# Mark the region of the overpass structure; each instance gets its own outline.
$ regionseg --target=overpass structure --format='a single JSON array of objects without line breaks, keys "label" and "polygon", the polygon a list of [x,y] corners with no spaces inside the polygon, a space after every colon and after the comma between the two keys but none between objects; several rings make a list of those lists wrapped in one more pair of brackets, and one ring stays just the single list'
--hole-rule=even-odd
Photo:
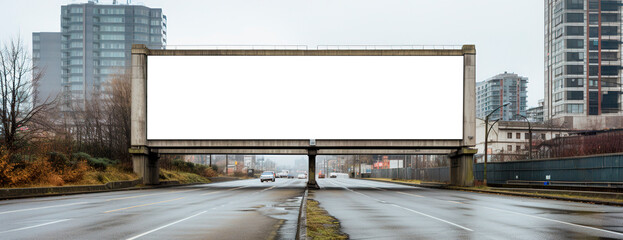
[{"label": "overpass structure", "polygon": [[[132,49],[131,139],[131,147],[129,151],[132,155],[134,171],[142,177],[145,184],[159,184],[158,158],[164,154],[237,154],[260,155],[307,155],[309,160],[308,185],[316,186],[315,160],[317,155],[355,155],[378,154],[388,155],[447,154],[451,157],[451,181],[452,185],[467,186],[473,185],[473,156],[476,152],[473,148],[475,144],[475,75],[476,51],[474,45],[465,45],[457,49],[412,49],[390,50],[221,50],[176,50],[148,49],[145,45],[135,44]],[[462,132],[456,134],[457,138],[445,139],[366,139],[211,139],[148,138],[148,59],[153,56],[321,56],[453,56],[462,58],[462,104],[462,119],[457,120],[461,123]],[[307,118],[313,118],[320,110],[311,105],[298,107],[305,109]],[[191,131],[179,129],[177,131]]]}]

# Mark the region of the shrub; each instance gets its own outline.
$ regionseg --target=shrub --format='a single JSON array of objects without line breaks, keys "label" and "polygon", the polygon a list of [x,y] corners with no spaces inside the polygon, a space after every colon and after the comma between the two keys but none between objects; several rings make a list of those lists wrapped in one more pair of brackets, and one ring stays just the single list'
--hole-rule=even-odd
[{"label": "shrub", "polygon": [[72,160],[77,161],[85,161],[88,165],[97,170],[103,171],[104,169],[105,171],[108,166],[114,165],[118,162],[117,161],[108,159],[109,158],[97,158],[93,157],[86,153],[82,152],[80,152],[72,154]]},{"label": "shrub", "polygon": [[62,174],[62,172],[65,168],[66,166],[71,165],[72,165],[67,156],[61,153],[55,152],[50,152],[49,151],[47,160],[50,164],[53,170],[54,171]]}]

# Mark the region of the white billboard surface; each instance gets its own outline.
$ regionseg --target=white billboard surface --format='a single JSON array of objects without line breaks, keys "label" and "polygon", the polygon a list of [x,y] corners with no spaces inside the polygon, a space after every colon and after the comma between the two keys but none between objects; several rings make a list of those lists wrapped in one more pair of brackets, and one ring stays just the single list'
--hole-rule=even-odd
[{"label": "white billboard surface", "polygon": [[463,121],[463,56],[148,56],[147,93],[147,139],[154,140],[218,139],[223,140],[282,139],[372,139],[387,140],[410,139],[462,139]]}]

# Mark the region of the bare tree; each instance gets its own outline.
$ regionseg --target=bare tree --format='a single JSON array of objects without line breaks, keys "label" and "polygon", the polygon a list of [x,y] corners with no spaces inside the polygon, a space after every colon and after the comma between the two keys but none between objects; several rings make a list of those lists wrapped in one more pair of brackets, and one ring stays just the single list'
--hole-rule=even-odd
[{"label": "bare tree", "polygon": [[43,72],[34,67],[20,38],[11,40],[9,44],[4,44],[0,50],[0,127],[2,138],[2,142],[11,153],[19,148],[18,143],[26,141],[32,132],[26,131],[33,118],[50,106],[50,102],[46,100],[41,103],[38,101],[35,87],[43,76]]}]

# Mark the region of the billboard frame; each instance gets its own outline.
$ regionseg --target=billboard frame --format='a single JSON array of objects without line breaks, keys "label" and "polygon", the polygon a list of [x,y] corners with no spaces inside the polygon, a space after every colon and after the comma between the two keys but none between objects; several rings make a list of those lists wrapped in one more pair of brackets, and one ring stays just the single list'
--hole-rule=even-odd
[{"label": "billboard frame", "polygon": [[[132,87],[131,102],[131,151],[135,172],[144,177],[145,184],[158,184],[157,158],[161,154],[261,154],[308,155],[310,160],[310,173],[314,172],[311,167],[316,155],[391,154],[437,154],[449,152],[455,158],[467,156],[470,160],[473,156],[472,149],[475,145],[475,102],[476,49],[474,45],[463,45],[461,49],[415,49],[385,50],[251,50],[222,49],[212,50],[184,49],[176,50],[156,49],[148,49],[144,44],[133,44],[131,54]],[[308,139],[230,140],[225,139],[213,140],[147,140],[147,86],[148,82],[147,69],[148,56],[463,56],[463,128],[462,139],[427,139],[399,140],[385,139],[381,140],[319,139],[312,140]],[[309,106],[309,118],[314,116],[313,106]]]}]

